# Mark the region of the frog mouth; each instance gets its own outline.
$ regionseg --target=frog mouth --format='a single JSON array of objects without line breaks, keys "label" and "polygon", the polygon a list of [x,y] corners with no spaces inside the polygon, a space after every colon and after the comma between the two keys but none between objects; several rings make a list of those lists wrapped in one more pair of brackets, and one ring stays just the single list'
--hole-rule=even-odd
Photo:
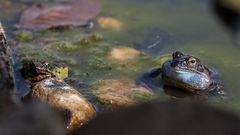
[{"label": "frog mouth", "polygon": [[181,66],[177,66],[173,68],[172,69],[176,72],[185,72],[183,73],[188,72],[192,72],[201,74],[200,73],[200,72],[194,69],[189,68],[185,66],[183,67],[184,66],[179,67]]},{"label": "frog mouth", "polygon": [[177,67],[172,68],[175,73],[180,74],[186,74],[193,73],[198,74],[204,76],[204,78],[209,78],[209,76],[203,72],[198,71],[194,69],[189,68],[185,66],[184,67],[180,66],[182,67],[179,66],[175,66]]},{"label": "frog mouth", "polygon": [[[190,84],[185,82],[189,82],[190,80],[190,82],[194,81],[196,83],[194,80],[195,80],[195,79],[200,81],[197,81],[198,83],[203,82],[207,83],[211,82],[211,77],[206,74],[203,72],[201,72],[194,70],[186,68],[174,68],[174,71],[172,71],[176,73],[173,73],[177,75],[175,76],[181,80],[186,80],[182,82],[186,83],[184,84]],[[198,85],[202,85],[204,84],[200,84]],[[187,79],[189,81],[186,81]]]}]

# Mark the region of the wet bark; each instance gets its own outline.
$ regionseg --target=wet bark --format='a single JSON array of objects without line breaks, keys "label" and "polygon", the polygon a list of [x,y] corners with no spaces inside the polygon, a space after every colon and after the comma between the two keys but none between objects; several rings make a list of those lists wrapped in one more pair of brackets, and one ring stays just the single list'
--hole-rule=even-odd
[{"label": "wet bark", "polygon": [[3,107],[7,107],[11,104],[13,104],[13,100],[14,85],[13,74],[12,65],[12,61],[10,53],[10,49],[7,43],[3,27],[2,26],[0,21],[0,110],[4,109],[3,108]]}]

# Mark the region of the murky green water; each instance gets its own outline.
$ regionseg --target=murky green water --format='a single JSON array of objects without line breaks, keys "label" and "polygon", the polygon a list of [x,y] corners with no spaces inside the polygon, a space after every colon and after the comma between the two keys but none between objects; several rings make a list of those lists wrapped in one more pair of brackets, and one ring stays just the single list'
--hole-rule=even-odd
[{"label": "murky green water", "polygon": [[[225,108],[229,108],[235,111],[240,111],[240,98],[237,97],[240,95],[239,89],[240,85],[239,75],[240,77],[240,63],[238,59],[240,56],[240,47],[234,46],[228,34],[215,18],[211,10],[207,0],[139,0],[123,0],[119,1],[113,0],[102,0],[103,10],[99,16],[110,17],[120,20],[123,24],[122,30],[118,31],[96,27],[93,29],[82,28],[59,31],[35,32],[31,34],[33,40],[20,42],[19,46],[15,46],[17,54],[23,57],[31,57],[49,61],[63,63],[71,68],[70,77],[82,83],[89,85],[98,80],[103,79],[123,79],[128,78],[136,80],[140,76],[148,69],[156,66],[155,60],[160,57],[178,50],[191,54],[200,58],[205,64],[218,70],[231,99],[227,102],[223,102],[216,99],[210,99],[209,103]],[[10,37],[13,35],[12,26],[18,22],[21,11],[31,4],[31,0],[27,0],[20,2],[16,0],[7,2],[0,2],[5,4],[0,7],[1,19],[7,30]],[[107,56],[110,49],[119,46],[127,46],[137,49],[145,54],[136,60],[129,63],[121,64],[114,64],[108,61]],[[96,42],[92,42],[87,45],[79,45],[76,48],[74,43],[76,43],[83,39],[93,35],[93,33],[102,37],[101,41]],[[159,98],[167,99],[168,95],[163,91],[158,92]],[[79,85],[75,85],[82,91],[86,92],[86,88]],[[156,42],[157,46],[151,46]],[[36,3],[39,1],[33,1]]]}]

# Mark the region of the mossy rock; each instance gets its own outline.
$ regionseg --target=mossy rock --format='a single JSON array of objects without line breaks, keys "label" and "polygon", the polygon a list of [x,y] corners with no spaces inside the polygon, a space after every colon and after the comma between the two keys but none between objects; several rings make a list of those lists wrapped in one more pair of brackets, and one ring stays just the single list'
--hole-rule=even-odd
[{"label": "mossy rock", "polygon": [[153,99],[153,93],[149,90],[141,86],[139,86],[135,85],[134,81],[130,80],[127,80],[127,79],[123,81],[119,80],[115,80],[110,79],[106,80],[102,80],[97,82],[92,86],[92,90],[98,101],[99,102],[103,105],[114,108],[119,107],[121,107],[135,105],[142,102],[146,102],[152,99]]}]

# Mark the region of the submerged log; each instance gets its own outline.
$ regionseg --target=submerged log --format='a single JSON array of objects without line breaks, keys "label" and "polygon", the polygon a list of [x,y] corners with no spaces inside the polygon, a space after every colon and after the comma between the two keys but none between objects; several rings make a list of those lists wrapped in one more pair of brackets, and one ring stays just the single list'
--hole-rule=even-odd
[{"label": "submerged log", "polygon": [[12,61],[10,53],[10,49],[7,43],[3,27],[2,26],[0,21],[0,112],[3,107],[10,107],[9,104],[13,104],[13,99],[14,85],[13,72],[12,65]]}]

